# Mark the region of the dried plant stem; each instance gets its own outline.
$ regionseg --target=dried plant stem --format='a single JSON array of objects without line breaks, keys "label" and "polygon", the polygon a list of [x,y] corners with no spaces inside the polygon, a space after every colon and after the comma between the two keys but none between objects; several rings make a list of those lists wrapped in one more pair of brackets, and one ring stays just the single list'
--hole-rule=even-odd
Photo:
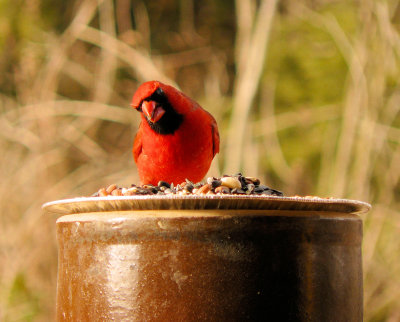
[{"label": "dried plant stem", "polygon": [[248,121],[248,117],[258,86],[265,60],[269,33],[277,2],[276,0],[263,0],[255,13],[254,26],[250,26],[249,21],[254,20],[250,12],[251,8],[250,1],[238,1],[236,3],[236,11],[239,31],[236,45],[239,46],[237,58],[237,74],[234,86],[234,102],[226,148],[227,154],[224,171],[228,173],[233,173],[239,171],[241,166],[243,149],[244,138],[246,134],[246,125]]},{"label": "dried plant stem", "polygon": [[168,77],[153,64],[151,57],[137,50],[99,30],[86,25],[86,27],[83,32],[79,35],[79,39],[98,46],[104,50],[108,51],[132,67],[141,81],[145,81],[155,79],[165,82],[172,85],[176,85],[174,81]]},{"label": "dried plant stem", "polygon": [[[115,56],[108,51],[102,50],[101,55],[97,80],[95,84],[93,101],[98,102],[107,103],[110,99],[112,92],[112,84],[114,83],[117,64],[117,60]],[[113,1],[110,0],[104,1],[97,0],[99,1],[99,14],[100,30],[102,30],[100,41],[102,44],[110,41],[116,38]],[[101,48],[105,47],[109,48],[112,44],[100,45]],[[106,33],[110,37],[105,37]]]},{"label": "dried plant stem", "polygon": [[58,81],[60,72],[67,57],[68,50],[78,37],[79,34],[83,31],[93,18],[98,7],[98,4],[103,2],[105,0],[85,0],[81,4],[77,13],[70,25],[65,31],[56,44],[52,47],[52,51],[49,55],[49,60],[42,72],[42,77],[38,79],[35,85],[36,90],[40,93],[40,100],[53,100],[57,91]]}]

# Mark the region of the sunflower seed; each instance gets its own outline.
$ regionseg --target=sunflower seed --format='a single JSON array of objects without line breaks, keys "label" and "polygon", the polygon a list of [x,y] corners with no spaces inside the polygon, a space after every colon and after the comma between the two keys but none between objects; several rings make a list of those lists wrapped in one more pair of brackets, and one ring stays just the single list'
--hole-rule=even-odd
[{"label": "sunflower seed", "polygon": [[208,184],[203,185],[201,188],[200,187],[196,193],[197,194],[205,194],[211,190],[211,186]]},{"label": "sunflower seed", "polygon": [[108,194],[105,188],[100,188],[98,192],[99,196],[107,196]]},{"label": "sunflower seed", "polygon": [[220,187],[215,188],[215,193],[229,194],[231,192],[229,188],[225,186],[218,186]]},{"label": "sunflower seed", "polygon": [[106,189],[107,193],[110,194],[116,189],[117,189],[117,185],[116,184],[113,184],[109,185]]},{"label": "sunflower seed", "polygon": [[248,185],[247,183],[247,188],[246,192],[247,194],[251,194],[255,189],[255,185],[251,183],[249,183]]},{"label": "sunflower seed", "polygon": [[159,181],[158,183],[158,187],[163,187],[170,188],[170,184],[164,181]]},{"label": "sunflower seed", "polygon": [[222,178],[221,179],[221,184],[230,188],[233,189],[235,188],[238,189],[242,187],[241,183],[238,178],[232,177],[224,177]]},{"label": "sunflower seed", "polygon": [[114,189],[111,193],[111,195],[116,196],[121,196],[123,195],[121,189]]},{"label": "sunflower seed", "polygon": [[188,179],[181,183],[174,186],[175,184],[160,180],[156,186],[151,184],[137,185],[133,184],[128,188],[118,188],[117,184],[112,184],[99,190],[91,196],[100,196],[102,197],[111,195],[116,196],[149,195],[157,194],[158,195],[168,195],[172,194],[181,195],[189,195],[194,194],[201,195],[206,194],[210,195],[217,194],[232,194],[237,195],[241,194],[252,195],[266,195],[283,196],[282,192],[268,187],[268,186],[261,184],[259,179],[251,176],[243,176],[241,172],[234,175],[224,175],[218,178],[214,177],[209,177],[206,179],[206,183],[202,182],[194,183]]},{"label": "sunflower seed", "polygon": [[252,183],[257,186],[258,185],[260,185],[260,180],[258,178],[252,177],[245,177],[245,178],[247,182],[248,183]]}]

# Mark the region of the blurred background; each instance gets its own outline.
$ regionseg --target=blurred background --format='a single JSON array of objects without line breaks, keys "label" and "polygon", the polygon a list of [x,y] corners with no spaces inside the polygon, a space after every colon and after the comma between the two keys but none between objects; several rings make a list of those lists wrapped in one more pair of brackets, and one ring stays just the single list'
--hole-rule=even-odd
[{"label": "blurred background", "polygon": [[141,82],[156,79],[177,86],[211,112],[218,121],[221,137],[221,151],[210,172],[217,175],[242,172],[246,175],[258,176],[264,183],[289,195],[315,195],[357,199],[373,203],[373,210],[364,217],[364,241],[363,245],[365,321],[400,321],[400,68],[400,0],[235,0],[178,0],[143,1],[139,0],[0,0],[0,321],[49,321],[54,320],[57,261],[55,218],[42,213],[41,205],[47,201],[77,196],[87,196],[112,182],[124,187],[139,181],[131,153],[132,142],[139,123],[139,115],[129,107],[132,95]]}]

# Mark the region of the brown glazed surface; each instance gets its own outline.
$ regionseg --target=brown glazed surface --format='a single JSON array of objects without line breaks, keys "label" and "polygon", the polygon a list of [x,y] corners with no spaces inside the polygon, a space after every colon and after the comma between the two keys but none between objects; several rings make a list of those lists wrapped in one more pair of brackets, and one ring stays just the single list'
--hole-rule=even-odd
[{"label": "brown glazed surface", "polygon": [[57,232],[59,248],[59,261],[57,303],[57,321],[64,321],[362,321],[362,277],[361,256],[362,224],[359,216],[334,212],[246,210],[196,210],[157,211],[118,211],[106,213],[93,213],[62,216],[57,223]]}]

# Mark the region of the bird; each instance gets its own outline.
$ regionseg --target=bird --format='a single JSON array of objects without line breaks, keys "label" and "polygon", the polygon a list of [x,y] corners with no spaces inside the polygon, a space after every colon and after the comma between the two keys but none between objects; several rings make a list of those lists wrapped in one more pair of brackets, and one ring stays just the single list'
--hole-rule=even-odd
[{"label": "bird", "polygon": [[174,87],[158,81],[148,81],[139,86],[133,96],[131,106],[141,114],[141,122],[133,144],[133,156],[136,163],[141,184],[147,184],[156,185],[161,181],[176,185],[189,180],[194,183],[201,181],[208,171],[215,155],[219,152],[220,140],[217,123],[213,116],[192,99]]}]

